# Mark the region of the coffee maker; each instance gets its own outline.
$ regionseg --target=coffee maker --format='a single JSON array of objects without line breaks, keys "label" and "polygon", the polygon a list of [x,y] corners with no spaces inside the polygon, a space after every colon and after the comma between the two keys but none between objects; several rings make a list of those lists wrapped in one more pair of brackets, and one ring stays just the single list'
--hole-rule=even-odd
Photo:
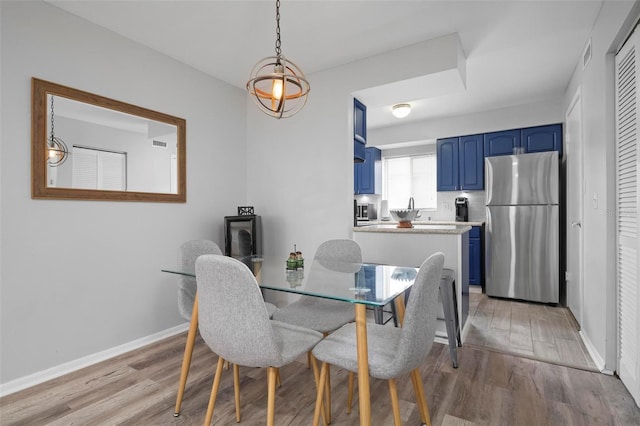
[{"label": "coffee maker", "polygon": [[459,222],[468,222],[468,199],[465,197],[458,197],[455,199],[455,203],[456,215],[455,220]]}]

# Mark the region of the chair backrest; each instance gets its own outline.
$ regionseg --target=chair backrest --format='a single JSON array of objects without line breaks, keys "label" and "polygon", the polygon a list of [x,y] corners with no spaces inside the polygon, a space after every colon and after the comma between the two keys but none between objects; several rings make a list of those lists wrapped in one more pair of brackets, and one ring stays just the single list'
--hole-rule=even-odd
[{"label": "chair backrest", "polygon": [[222,256],[206,255],[199,257],[196,262],[196,275],[199,304],[199,328],[201,336],[213,351],[227,361],[240,365],[252,367],[266,367],[281,364],[281,354],[260,289],[253,274],[245,264],[236,259]]},{"label": "chair backrest", "polygon": [[349,239],[333,239],[323,242],[317,249],[315,255],[315,259],[337,260],[349,263],[362,263],[362,255],[360,246],[356,241]]},{"label": "chair backrest", "polygon": [[431,348],[434,339],[437,319],[436,315],[438,304],[438,293],[444,261],[444,254],[440,252],[433,254],[423,262],[417,274],[414,285],[412,287],[404,318],[401,337],[393,363],[400,375],[419,367],[425,360]]},{"label": "chair backrest", "polygon": [[[200,256],[206,254],[222,255],[222,251],[214,242],[207,240],[193,240],[183,243],[178,249],[178,254],[177,263],[178,269],[187,271],[194,270],[196,259]],[[190,320],[194,300],[196,292],[196,278],[181,276],[178,279],[178,307],[181,315],[184,319]]]},{"label": "chair backrest", "polygon": [[[347,273],[357,273],[361,268],[362,258],[361,249],[358,243],[353,240],[347,239],[334,239],[323,242],[318,248],[314,256],[314,262],[329,270]],[[302,296],[301,300],[313,301],[314,303],[318,302],[317,298],[310,296]],[[327,283],[315,282],[316,286],[324,288]]]}]

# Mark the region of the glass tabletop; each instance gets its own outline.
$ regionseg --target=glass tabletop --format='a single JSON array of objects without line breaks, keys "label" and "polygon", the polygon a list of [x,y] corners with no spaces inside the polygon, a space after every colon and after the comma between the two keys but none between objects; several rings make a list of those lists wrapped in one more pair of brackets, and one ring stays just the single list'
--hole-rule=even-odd
[{"label": "glass tabletop", "polygon": [[[286,269],[286,260],[265,256],[251,256],[238,259],[247,265],[254,274],[259,285],[262,289],[279,291],[375,306],[383,306],[389,303],[412,286],[416,278],[418,269],[414,268],[385,265],[353,263],[322,259],[305,260],[305,267],[296,269]],[[161,269],[164,272],[195,277],[195,270]]]}]

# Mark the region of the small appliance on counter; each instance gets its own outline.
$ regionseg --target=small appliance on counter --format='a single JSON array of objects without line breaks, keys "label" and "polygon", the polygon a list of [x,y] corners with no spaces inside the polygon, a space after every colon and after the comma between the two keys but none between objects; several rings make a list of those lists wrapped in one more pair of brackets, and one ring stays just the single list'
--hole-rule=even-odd
[{"label": "small appliance on counter", "polygon": [[391,219],[389,210],[388,205],[388,200],[381,200],[380,219],[380,220],[384,221],[388,221]]},{"label": "small appliance on counter", "polygon": [[455,221],[460,222],[468,222],[468,199],[465,197],[457,197],[455,200],[455,209],[456,213],[455,217]]},{"label": "small appliance on counter", "polygon": [[356,221],[365,221],[376,220],[377,216],[376,205],[372,203],[358,203],[356,207]]}]

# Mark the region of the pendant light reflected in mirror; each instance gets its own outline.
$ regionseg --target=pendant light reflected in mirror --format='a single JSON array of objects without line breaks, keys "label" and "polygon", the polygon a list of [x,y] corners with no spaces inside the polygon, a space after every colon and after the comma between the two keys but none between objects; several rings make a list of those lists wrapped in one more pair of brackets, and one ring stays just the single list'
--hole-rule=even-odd
[{"label": "pendant light reflected in mirror", "polygon": [[47,149],[48,151],[47,162],[49,166],[56,167],[61,165],[65,162],[69,155],[69,152],[66,143],[61,139],[55,136],[54,129],[54,96],[51,94],[51,121],[50,136],[47,142]]},{"label": "pendant light reflected in mirror", "polygon": [[280,0],[276,0],[276,39],[275,48],[276,56],[267,57],[259,61],[254,67],[246,87],[252,98],[261,111],[278,119],[291,117],[303,108],[306,103],[308,94],[310,90],[310,86],[301,69],[292,62],[285,59],[281,52],[280,25]]}]

